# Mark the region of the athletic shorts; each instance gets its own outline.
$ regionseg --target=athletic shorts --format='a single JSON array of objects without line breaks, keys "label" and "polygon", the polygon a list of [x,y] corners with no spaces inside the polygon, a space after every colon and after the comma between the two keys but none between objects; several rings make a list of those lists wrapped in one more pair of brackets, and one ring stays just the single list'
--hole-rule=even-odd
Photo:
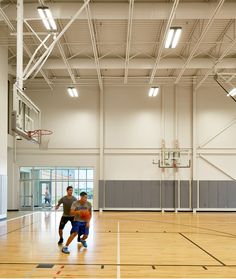
[{"label": "athletic shorts", "polygon": [[74,216],[62,216],[61,219],[59,226],[59,229],[62,230],[63,230],[67,222],[70,221],[72,226],[73,226],[74,218]]},{"label": "athletic shorts", "polygon": [[86,227],[86,222],[74,221],[73,224],[71,231],[71,233],[76,233],[74,232],[78,233],[79,236],[84,235],[88,235],[89,233],[89,229],[90,228]]}]

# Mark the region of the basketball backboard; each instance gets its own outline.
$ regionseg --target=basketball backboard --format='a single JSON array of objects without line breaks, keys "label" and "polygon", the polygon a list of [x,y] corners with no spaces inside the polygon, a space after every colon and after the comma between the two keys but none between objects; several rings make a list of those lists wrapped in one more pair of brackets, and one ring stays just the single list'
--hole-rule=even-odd
[{"label": "basketball backboard", "polygon": [[189,168],[191,164],[190,155],[190,151],[189,149],[175,148],[162,148],[160,152],[158,164],[159,168]]},{"label": "basketball backboard", "polygon": [[33,102],[29,97],[25,95],[23,91],[18,88],[14,84],[13,89],[13,100],[12,123],[12,129],[15,133],[24,138],[38,143],[39,138],[37,137],[29,137],[29,136],[28,132],[36,130],[41,128],[41,114],[40,110]]}]

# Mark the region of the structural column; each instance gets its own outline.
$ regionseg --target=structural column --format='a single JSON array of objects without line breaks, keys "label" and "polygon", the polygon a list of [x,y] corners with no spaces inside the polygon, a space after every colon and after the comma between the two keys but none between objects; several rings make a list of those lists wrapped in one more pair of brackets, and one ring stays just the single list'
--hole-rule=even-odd
[{"label": "structural column", "polygon": [[7,47],[0,47],[0,62],[1,60],[0,67],[0,219],[6,218],[7,210],[7,139],[8,131],[7,127],[8,119],[8,62],[8,51]]}]

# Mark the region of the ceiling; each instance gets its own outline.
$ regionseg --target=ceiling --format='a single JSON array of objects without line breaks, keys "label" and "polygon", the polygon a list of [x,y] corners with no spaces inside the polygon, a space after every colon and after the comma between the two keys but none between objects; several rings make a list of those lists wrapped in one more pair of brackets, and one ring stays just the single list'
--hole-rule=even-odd
[{"label": "ceiling", "polygon": [[[102,89],[104,85],[156,85],[170,83],[191,83],[195,79],[198,87],[207,82],[212,82],[212,77],[217,73],[223,81],[231,85],[236,84],[236,1],[224,0],[182,0],[164,1],[132,0],[128,1],[108,0],[102,0],[80,1],[59,0],[43,1],[51,10],[56,22],[58,30],[56,34],[51,34],[46,31],[37,13],[37,7],[43,2],[24,0],[24,50],[23,59],[25,68],[33,54],[35,54],[31,67],[43,56],[54,40],[58,40],[46,59],[27,76],[24,83],[29,88],[53,88],[57,86],[82,85],[98,85]],[[10,71],[15,76],[16,66],[17,11],[15,0],[10,1],[2,0],[0,4],[0,46],[8,46]],[[182,34],[178,46],[174,49],[164,49],[164,42],[168,29],[172,26],[182,26]],[[45,44],[40,47],[40,41],[44,40],[49,33],[48,39]],[[72,18],[81,8],[82,12],[72,22]],[[71,21],[71,25],[66,30],[62,31]]]}]

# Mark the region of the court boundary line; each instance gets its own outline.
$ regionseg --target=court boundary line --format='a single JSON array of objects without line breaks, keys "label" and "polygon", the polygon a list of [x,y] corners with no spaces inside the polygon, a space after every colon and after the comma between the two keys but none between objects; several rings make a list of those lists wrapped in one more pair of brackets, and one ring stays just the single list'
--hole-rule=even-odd
[{"label": "court boundary line", "polygon": [[[214,256],[209,252],[196,243],[192,240],[186,236],[182,233],[179,233],[182,237],[186,239],[200,249],[204,252],[209,256],[213,258],[214,260],[218,261],[221,265],[226,266],[226,264],[225,264],[217,258]],[[207,266],[206,264],[205,266]]]},{"label": "court boundary line", "polygon": [[117,225],[117,277],[116,275],[117,279],[120,279],[120,273],[121,275],[120,268],[120,225],[118,220]]},{"label": "court boundary line", "polygon": [[[204,267],[202,266],[209,267],[221,267],[219,268],[228,267],[236,267],[236,264],[224,264],[226,265],[218,264],[156,264],[152,263],[148,264],[140,264],[136,263],[132,264],[122,264],[120,263],[119,265],[120,267],[125,266],[139,266],[148,267],[152,268],[152,266],[159,267]],[[104,263],[72,263],[55,263],[51,262],[48,264],[51,264],[55,266],[62,266],[60,265],[67,266],[105,266],[118,266],[118,264],[114,263],[113,264],[111,263],[104,264]],[[7,263],[1,262],[0,265],[37,265],[41,263],[28,262],[24,263],[25,262],[13,262]]]},{"label": "court boundary line", "polygon": [[[122,277],[122,279],[235,279],[235,277],[173,277],[175,278],[171,277]],[[69,279],[115,279],[115,277],[72,277]],[[64,277],[32,277],[35,279],[59,279]],[[20,277],[0,277],[0,279],[24,279],[26,278]],[[68,278],[67,276],[66,278]]]},{"label": "court boundary line", "polygon": [[[155,220],[149,220],[145,219],[147,220],[141,219],[135,219],[129,220],[131,219],[125,219],[119,218],[120,221],[129,221],[127,222],[134,221],[148,222],[155,223],[160,223],[170,225],[176,225],[188,227],[192,228],[205,230],[209,231],[216,232],[230,236],[234,237],[235,238],[236,238],[236,234],[234,234],[226,232],[216,230],[207,228],[194,226],[190,225],[174,223],[175,222],[170,222]],[[216,224],[218,224],[217,222]]]},{"label": "court boundary line", "polygon": [[39,212],[31,212],[33,213],[29,213],[21,216],[15,217],[10,219],[2,220],[4,223],[4,221],[8,222],[18,219],[28,216],[38,213],[41,213]]}]

